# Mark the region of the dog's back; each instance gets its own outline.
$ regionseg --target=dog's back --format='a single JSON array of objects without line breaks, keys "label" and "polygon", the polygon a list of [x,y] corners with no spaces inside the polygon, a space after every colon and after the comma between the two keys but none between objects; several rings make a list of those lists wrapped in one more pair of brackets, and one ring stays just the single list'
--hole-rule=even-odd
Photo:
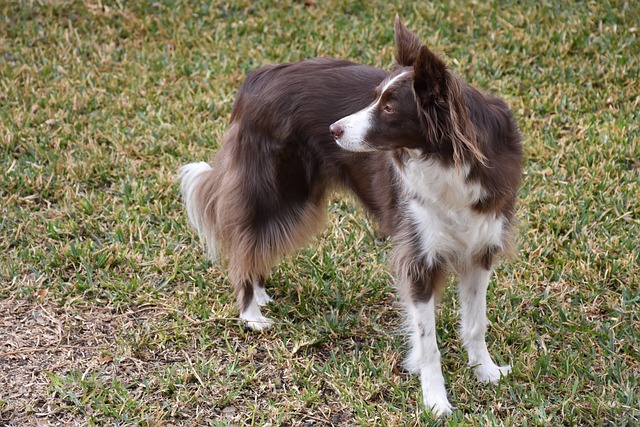
[{"label": "dog's back", "polygon": [[359,155],[342,150],[335,142],[328,130],[331,123],[347,114],[365,106],[371,102],[376,85],[389,74],[385,71],[341,60],[325,59],[316,59],[302,62],[267,66],[251,73],[239,91],[231,116],[231,126],[238,129],[237,142],[228,148],[243,158],[238,160],[245,168],[251,165],[262,181],[266,169],[272,168],[275,173],[271,176],[280,194],[270,194],[268,199],[258,201],[258,211],[297,207],[309,200],[315,202],[322,198],[328,187],[339,185],[346,185],[355,191],[368,209],[378,213],[376,197],[364,189],[371,186],[369,179],[362,183],[367,168],[379,168],[373,157],[383,158],[379,155]]}]

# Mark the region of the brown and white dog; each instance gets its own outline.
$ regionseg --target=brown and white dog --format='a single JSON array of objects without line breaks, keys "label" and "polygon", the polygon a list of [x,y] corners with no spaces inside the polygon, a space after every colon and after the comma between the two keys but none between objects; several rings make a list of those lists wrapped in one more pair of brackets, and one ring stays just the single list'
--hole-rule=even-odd
[{"label": "brown and white dog", "polygon": [[229,278],[234,285],[241,318],[256,331],[270,326],[273,321],[263,316],[260,307],[271,301],[265,290],[265,281],[277,260],[304,244],[323,227],[328,193],[337,187],[352,190],[379,225],[381,233],[392,236],[394,246],[392,257],[400,298],[406,310],[411,351],[408,357],[408,368],[420,374],[424,405],[439,416],[450,412],[436,339],[434,299],[451,270],[458,275],[462,340],[478,380],[495,382],[510,371],[510,366],[496,366],[486,348],[486,293],[495,256],[511,250],[514,224],[514,207],[522,169],[523,149],[518,126],[503,100],[478,91],[449,71],[444,63],[396,18],[395,31],[397,68],[390,72],[341,60],[321,59],[263,67],[248,76],[237,96],[223,144],[211,163],[190,163],[181,169],[181,189],[190,221],[203,239],[214,262],[220,249],[227,257]]}]

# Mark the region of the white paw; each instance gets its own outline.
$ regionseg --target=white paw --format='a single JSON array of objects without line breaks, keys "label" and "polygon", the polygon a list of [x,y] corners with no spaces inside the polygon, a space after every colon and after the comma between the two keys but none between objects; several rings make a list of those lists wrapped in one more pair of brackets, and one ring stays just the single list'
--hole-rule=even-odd
[{"label": "white paw", "polygon": [[264,287],[260,286],[254,286],[254,299],[259,306],[264,306],[273,301],[272,299],[267,293]]},{"label": "white paw", "polygon": [[495,383],[499,381],[501,377],[509,374],[512,368],[508,365],[502,366],[501,367],[494,364],[489,365],[485,364],[475,366],[474,372],[478,380],[482,382],[486,382]]},{"label": "white paw", "polygon": [[257,331],[261,331],[270,328],[273,324],[273,320],[261,315],[257,317],[253,317],[249,318],[245,316],[241,315],[240,317],[245,323],[248,327],[252,329]]},{"label": "white paw", "polygon": [[452,412],[453,407],[445,397],[444,399],[440,398],[431,396],[425,396],[424,401],[425,408],[431,411],[432,414],[438,418],[450,415]]},{"label": "white paw", "polygon": [[260,308],[254,297],[254,299],[245,310],[240,313],[240,317],[246,324],[250,328],[254,330],[259,331],[269,328],[273,325],[273,321],[270,319],[262,315]]}]

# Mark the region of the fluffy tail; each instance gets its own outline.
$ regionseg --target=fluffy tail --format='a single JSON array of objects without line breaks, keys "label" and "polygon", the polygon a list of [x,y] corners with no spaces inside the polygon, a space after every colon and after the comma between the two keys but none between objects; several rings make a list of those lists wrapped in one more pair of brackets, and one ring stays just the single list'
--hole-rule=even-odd
[{"label": "fluffy tail", "polygon": [[179,174],[181,192],[190,222],[198,234],[205,245],[209,256],[213,263],[217,261],[219,251],[214,222],[216,205],[215,204],[217,181],[217,175],[212,167],[206,162],[189,163],[182,167]]}]

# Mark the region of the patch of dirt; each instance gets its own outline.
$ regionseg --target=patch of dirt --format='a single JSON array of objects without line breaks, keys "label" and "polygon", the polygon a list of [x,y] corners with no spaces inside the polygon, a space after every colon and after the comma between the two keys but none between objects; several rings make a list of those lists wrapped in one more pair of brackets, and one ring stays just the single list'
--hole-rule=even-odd
[{"label": "patch of dirt", "polygon": [[[353,425],[353,414],[331,387],[323,385],[319,388],[322,394],[312,407],[300,406],[300,402],[286,402],[288,413],[280,413],[270,405],[301,387],[291,373],[292,365],[307,366],[310,355],[293,356],[285,363],[274,366],[269,355],[270,337],[242,337],[242,330],[216,342],[217,328],[211,330],[212,340],[203,347],[179,335],[196,336],[199,328],[206,327],[205,322],[191,319],[179,332],[170,321],[177,313],[169,307],[149,305],[117,311],[113,306],[101,307],[74,301],[67,306],[60,302],[50,301],[43,295],[34,300],[0,299],[0,426],[82,426],[104,422],[121,423],[129,416],[137,417],[133,424],[141,422],[151,425],[211,425],[219,421],[231,425],[245,425],[257,405],[264,408],[276,419],[284,419],[285,424],[295,426]],[[235,374],[229,374],[229,346],[240,349],[230,358],[242,368]],[[108,399],[108,411],[130,411],[125,415],[100,412],[100,398]],[[113,384],[125,386],[127,397],[120,401]],[[168,330],[169,343],[158,337],[158,331]],[[251,372],[251,382],[244,387],[241,376]],[[248,340],[264,340],[264,345],[247,345]],[[201,378],[198,373],[209,372],[210,378]],[[134,404],[127,409],[123,407],[134,399]],[[200,370],[193,368],[194,361],[199,364]]]},{"label": "patch of dirt", "polygon": [[117,317],[107,309],[92,308],[85,311],[71,310],[47,301],[33,302],[7,299],[0,301],[0,422],[9,425],[30,425],[47,426],[51,420],[60,425],[86,425],[84,417],[78,418],[68,413],[57,413],[50,390],[51,381],[50,375],[63,376],[75,369],[91,372],[112,361],[109,355],[113,350]]}]

